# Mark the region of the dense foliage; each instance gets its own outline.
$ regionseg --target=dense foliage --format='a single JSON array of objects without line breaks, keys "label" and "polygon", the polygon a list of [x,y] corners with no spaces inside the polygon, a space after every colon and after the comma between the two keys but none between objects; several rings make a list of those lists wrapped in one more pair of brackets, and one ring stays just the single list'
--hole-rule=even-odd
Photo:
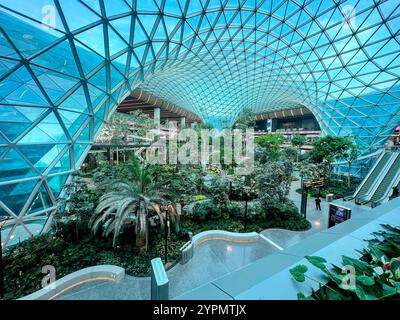
[{"label": "dense foliage", "polygon": [[175,203],[181,203],[185,204],[190,202],[193,196],[202,193],[204,188],[203,183],[204,171],[200,165],[170,165],[153,165],[148,169],[151,170],[154,183],[158,188],[162,188],[168,190]]},{"label": "dense foliage", "polygon": [[[42,273],[42,266],[55,266],[57,279],[84,268],[96,265],[108,264],[121,266],[129,273],[139,276],[150,276],[150,260],[157,257],[164,257],[164,243],[160,234],[155,229],[151,230],[149,238],[150,243],[148,251],[141,250],[134,244],[134,228],[127,228],[121,235],[117,247],[113,248],[112,241],[103,239],[100,235],[94,235],[84,223],[77,221],[71,221],[64,223],[59,223],[57,232],[46,234],[28,241],[23,242],[17,247],[9,249],[4,259],[5,289],[5,299],[15,299],[41,289],[41,280],[46,275]],[[169,261],[174,261],[179,256],[179,249],[187,240],[186,235],[181,232],[177,234],[172,233],[169,242]]]},{"label": "dense foliage", "polygon": [[382,225],[384,230],[373,233],[374,239],[368,241],[368,247],[361,251],[362,257],[359,259],[343,256],[342,261],[343,265],[346,269],[354,272],[344,273],[343,268],[334,264],[328,267],[327,262],[323,257],[309,256],[305,258],[315,267],[322,271],[327,280],[327,283],[322,283],[315,279],[307,275],[308,268],[304,265],[299,265],[290,270],[292,277],[299,282],[304,282],[307,280],[314,282],[319,282],[319,290],[315,291],[313,289],[311,296],[307,297],[301,293],[298,296],[299,299],[320,300],[375,300],[400,299],[400,228],[387,225]]},{"label": "dense foliage", "polygon": [[[111,163],[102,154],[96,154],[93,158],[93,165],[84,176],[75,175],[70,184],[65,186],[65,197],[59,201],[63,212],[56,215],[52,232],[22,243],[20,247],[8,248],[5,260],[6,299],[13,299],[33,292],[40,288],[42,276],[41,267],[50,264],[56,268],[57,278],[86,267],[101,264],[119,265],[134,275],[149,275],[150,262],[152,258],[164,256],[163,216],[159,209],[161,202],[166,199],[184,205],[194,203],[192,212],[181,216],[180,229],[171,230],[169,237],[169,263],[179,258],[179,249],[187,240],[187,231],[195,233],[213,229],[241,232],[261,231],[268,228],[281,228],[293,230],[307,230],[311,223],[299,216],[297,208],[287,197],[293,171],[293,152],[280,152],[281,139],[271,136],[261,140],[259,146],[263,154],[263,161],[257,162],[259,169],[251,176],[244,177],[232,175],[232,165],[220,168],[182,165],[157,165],[143,166],[132,153],[126,151],[123,162]],[[244,187],[251,188],[248,207],[248,218],[246,231],[244,227]],[[147,250],[142,250],[136,240],[138,235],[147,243]],[[269,194],[275,195],[270,199]]]},{"label": "dense foliage", "polygon": [[349,149],[352,144],[351,140],[345,137],[335,136],[327,136],[318,139],[313,142],[313,148],[311,154],[313,159],[316,163],[320,163],[325,160],[331,163],[337,160],[340,160],[344,158]]},{"label": "dense foliage", "polygon": [[256,160],[262,163],[269,161],[274,161],[278,159],[280,155],[281,151],[281,146],[284,140],[281,135],[271,134],[265,134],[255,139],[255,143],[263,149],[256,150]]},{"label": "dense foliage", "polygon": [[154,120],[140,110],[136,110],[127,114],[117,112],[112,115],[110,119],[103,127],[97,139],[97,142],[102,143],[111,143],[115,142],[119,143],[123,143],[127,142],[127,136],[132,133],[131,129],[133,124],[135,124],[135,134],[138,136],[144,137],[150,128],[151,129],[154,125]]},{"label": "dense foliage", "polygon": [[[293,230],[297,231],[306,230],[311,227],[310,223],[299,215],[298,208],[289,200],[277,207],[266,211],[258,199],[248,202],[248,221],[255,224],[256,227],[254,231],[260,230],[259,231],[271,228],[279,228]],[[220,222],[224,224],[228,225],[230,221],[239,221],[243,224],[245,212],[245,206],[243,201],[229,201],[226,206],[225,211],[213,205],[211,200],[198,201],[188,213],[186,221],[193,221],[193,223],[210,223],[210,225]],[[243,231],[243,229],[236,229],[239,231]]]}]

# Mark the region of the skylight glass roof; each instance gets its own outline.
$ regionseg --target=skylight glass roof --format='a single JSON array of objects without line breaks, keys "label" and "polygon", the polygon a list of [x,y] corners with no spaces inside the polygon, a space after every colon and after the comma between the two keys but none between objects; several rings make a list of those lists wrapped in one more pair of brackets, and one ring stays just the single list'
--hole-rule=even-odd
[{"label": "skylight glass roof", "polygon": [[18,232],[30,235],[34,232],[23,221],[36,221],[52,212],[62,188],[70,173],[80,166],[103,122],[133,89],[140,88],[199,116],[204,120],[219,126],[230,126],[244,107],[251,107],[257,114],[303,106],[309,108],[317,118],[325,134],[354,135],[366,155],[380,148],[399,122],[400,112],[399,53],[400,1],[278,0],[267,1],[213,0],[0,0],[0,215],[10,215],[15,224],[8,234],[10,239],[18,225]]}]

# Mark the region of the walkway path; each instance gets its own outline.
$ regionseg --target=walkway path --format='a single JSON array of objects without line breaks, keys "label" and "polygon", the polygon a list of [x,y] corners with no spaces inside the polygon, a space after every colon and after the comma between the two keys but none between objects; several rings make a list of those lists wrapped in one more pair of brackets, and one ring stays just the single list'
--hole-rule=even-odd
[{"label": "walkway path", "polygon": [[[298,231],[300,232],[280,229],[269,229],[260,233],[264,236],[280,247],[285,248],[289,247],[315,233],[328,229],[328,223],[329,213],[328,215],[329,205],[324,198],[321,198],[321,207],[322,211],[316,211],[315,198],[309,198],[307,206],[307,220],[311,221],[312,229],[305,231]],[[295,191],[301,187],[301,181],[293,181],[290,191],[289,197],[296,205],[300,210],[301,202],[301,195]],[[340,200],[335,200],[335,203],[341,204],[353,210],[353,214],[371,210],[371,208],[363,206],[358,206],[351,202],[344,202]]]},{"label": "walkway path", "polygon": [[[206,242],[196,248],[194,257],[186,265],[178,265],[168,272],[168,277],[170,281],[170,298],[172,299],[188,291],[212,281],[229,273],[237,270],[265,256],[277,251],[278,249],[262,240],[254,243],[245,244],[239,243],[233,243],[220,240],[215,240]],[[58,298],[60,300],[146,300],[150,299],[150,278],[138,278],[130,276],[126,276],[122,282],[118,284],[104,281],[100,281],[95,283],[87,283],[73,289]]]}]

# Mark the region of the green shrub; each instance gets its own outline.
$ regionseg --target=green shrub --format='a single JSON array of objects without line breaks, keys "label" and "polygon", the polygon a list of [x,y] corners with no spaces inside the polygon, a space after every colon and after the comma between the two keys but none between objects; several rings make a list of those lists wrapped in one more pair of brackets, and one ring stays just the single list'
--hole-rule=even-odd
[{"label": "green shrub", "polygon": [[[226,220],[230,217],[243,218],[245,211],[245,201],[231,201],[227,202],[226,207],[222,209],[214,204],[211,200],[196,203],[193,208],[192,213],[188,216],[192,219],[196,221],[204,221],[208,219],[212,219],[215,220],[224,217]],[[259,201],[248,201],[248,215],[249,219],[260,218],[264,216],[264,211]]]},{"label": "green shrub", "polygon": [[193,208],[189,218],[191,218],[196,221],[204,221],[210,217],[212,209],[211,202],[212,201],[202,201],[197,203],[193,206]]}]

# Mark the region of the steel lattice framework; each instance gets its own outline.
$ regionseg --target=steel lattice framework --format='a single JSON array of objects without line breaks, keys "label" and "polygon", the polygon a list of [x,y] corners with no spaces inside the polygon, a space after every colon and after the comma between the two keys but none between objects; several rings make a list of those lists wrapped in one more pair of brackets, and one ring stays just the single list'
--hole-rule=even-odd
[{"label": "steel lattice framework", "polygon": [[307,107],[315,114],[325,134],[354,135],[366,155],[379,149],[399,122],[400,113],[399,58],[400,0],[356,0],[352,1],[330,0],[57,0],[0,0],[0,215],[8,215],[10,219],[4,235],[7,242],[41,232],[44,224],[56,207],[56,200],[71,173],[79,168],[103,122],[133,89],[140,88],[199,116],[204,120],[220,126],[231,125],[244,107],[251,107],[257,114],[297,107]]}]

